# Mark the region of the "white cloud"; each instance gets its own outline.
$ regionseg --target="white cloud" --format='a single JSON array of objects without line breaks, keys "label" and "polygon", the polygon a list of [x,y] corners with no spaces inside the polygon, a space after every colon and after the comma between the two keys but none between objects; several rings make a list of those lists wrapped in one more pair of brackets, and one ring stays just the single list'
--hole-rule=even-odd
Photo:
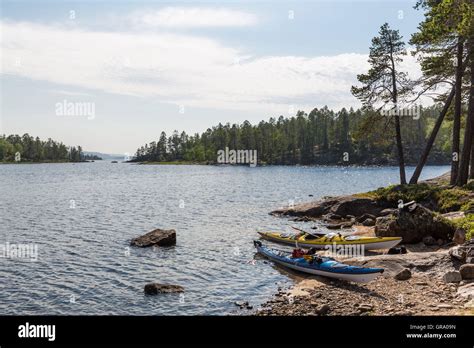
[{"label": "white cloud", "polygon": [[57,95],[74,96],[91,96],[91,94],[81,92],[62,90],[50,90],[51,93]]},{"label": "white cloud", "polygon": [[[357,83],[355,75],[368,70],[367,55],[351,53],[332,56],[312,57],[286,56],[252,57],[248,53],[207,38],[185,35],[150,33],[135,34],[110,32],[94,32],[28,23],[0,22],[2,59],[2,74],[9,74],[56,83],[64,86],[57,89],[69,89],[77,87],[124,95],[134,95],[180,105],[225,109],[261,111],[267,115],[288,114],[289,106],[305,110],[326,105],[335,108],[357,106],[358,102],[350,93],[351,85]],[[416,72],[416,62],[410,57],[406,65]]]},{"label": "white cloud", "polygon": [[216,27],[239,27],[252,26],[257,24],[257,16],[250,13],[224,8],[208,8],[186,7],[167,7],[159,10],[139,11],[132,14],[131,19],[134,24],[139,27],[153,27],[176,28],[193,28]]}]

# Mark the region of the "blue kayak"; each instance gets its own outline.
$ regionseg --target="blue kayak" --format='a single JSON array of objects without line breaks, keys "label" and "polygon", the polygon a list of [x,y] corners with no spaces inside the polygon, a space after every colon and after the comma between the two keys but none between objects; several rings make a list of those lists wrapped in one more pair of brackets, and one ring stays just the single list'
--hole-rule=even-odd
[{"label": "blue kayak", "polygon": [[349,265],[341,263],[330,257],[321,257],[317,255],[305,255],[302,257],[293,258],[291,254],[283,252],[263,246],[260,241],[253,241],[258,253],[279,264],[295,270],[311,274],[355,282],[368,282],[374,279],[379,275],[383,273],[384,269],[380,268],[369,268]]}]

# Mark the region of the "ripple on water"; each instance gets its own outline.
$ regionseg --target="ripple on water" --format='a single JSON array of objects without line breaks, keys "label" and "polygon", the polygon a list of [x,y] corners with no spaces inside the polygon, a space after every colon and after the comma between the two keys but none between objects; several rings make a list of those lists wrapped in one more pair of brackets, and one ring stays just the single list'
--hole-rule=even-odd
[{"label": "ripple on water", "polygon": [[[0,204],[0,243],[37,243],[39,256],[38,262],[0,259],[0,313],[5,314],[94,314],[111,315],[236,314],[234,301],[244,300],[256,305],[262,302],[280,286],[292,283],[289,274],[260,259],[253,263],[255,252],[251,241],[256,238],[255,229],[290,230],[288,221],[267,215],[270,210],[287,204],[291,200],[298,202],[308,200],[308,194],[318,197],[364,191],[397,182],[398,168],[274,167],[150,166],[103,163],[99,162],[82,164],[2,165],[0,173],[0,191],[6,204]],[[134,248],[129,246],[130,239],[156,228],[174,228],[177,232],[177,246],[169,248]],[[144,284],[155,281],[183,285],[186,293],[147,297],[143,292]],[[433,177],[446,171],[448,167],[426,167],[424,175]],[[298,223],[302,228],[309,228],[312,224]]]}]

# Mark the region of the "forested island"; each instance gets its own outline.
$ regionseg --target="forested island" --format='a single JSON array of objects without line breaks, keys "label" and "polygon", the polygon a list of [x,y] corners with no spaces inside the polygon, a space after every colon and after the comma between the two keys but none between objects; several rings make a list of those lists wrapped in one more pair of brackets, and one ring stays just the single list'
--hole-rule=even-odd
[{"label": "forested island", "polygon": [[[143,146],[137,150],[134,161],[168,162],[177,161],[208,163],[216,163],[218,150],[227,148],[234,149],[257,149],[259,164],[292,165],[298,164],[307,165],[350,164],[367,165],[394,165],[398,164],[396,148],[393,142],[394,134],[388,117],[366,109],[344,109],[335,112],[327,107],[319,109],[315,108],[308,114],[300,110],[294,117],[284,117],[272,118],[254,125],[247,121],[240,124],[219,124],[200,134],[191,135],[176,131],[169,137],[162,131],[159,139]],[[404,147],[406,151],[406,163],[416,164],[425,146],[427,136],[435,123],[442,106],[435,105],[421,110],[419,116],[406,116],[402,118],[401,126],[404,137]],[[450,144],[451,140],[452,116],[449,116],[443,125],[433,146],[429,160],[429,164],[449,164],[451,159]]]},{"label": "forested island", "polygon": [[60,142],[55,141],[49,138],[45,142],[38,137],[33,137],[26,133],[22,136],[18,135],[0,135],[0,162],[81,162],[95,159],[84,156],[81,146],[67,146]]}]

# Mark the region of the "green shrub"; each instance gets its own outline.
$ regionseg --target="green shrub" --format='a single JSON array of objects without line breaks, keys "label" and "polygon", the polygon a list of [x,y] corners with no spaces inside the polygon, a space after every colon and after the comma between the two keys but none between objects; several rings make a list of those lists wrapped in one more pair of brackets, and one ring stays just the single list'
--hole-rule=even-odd
[{"label": "green shrub", "polygon": [[471,199],[469,200],[461,206],[461,210],[465,212],[470,210],[474,210],[474,200]]},{"label": "green shrub", "polygon": [[469,180],[469,182],[465,185],[462,187],[465,188],[467,190],[474,191],[474,180]]},{"label": "green shrub", "polygon": [[452,188],[450,189],[446,189],[438,191],[435,196],[440,211],[443,212],[455,211],[460,210],[465,200],[464,199],[468,193],[465,190],[457,188]]},{"label": "green shrub", "polygon": [[466,240],[468,240],[474,237],[474,214],[469,214],[462,218],[453,220],[454,224],[455,223],[456,227],[459,227],[465,229],[466,233]]}]

